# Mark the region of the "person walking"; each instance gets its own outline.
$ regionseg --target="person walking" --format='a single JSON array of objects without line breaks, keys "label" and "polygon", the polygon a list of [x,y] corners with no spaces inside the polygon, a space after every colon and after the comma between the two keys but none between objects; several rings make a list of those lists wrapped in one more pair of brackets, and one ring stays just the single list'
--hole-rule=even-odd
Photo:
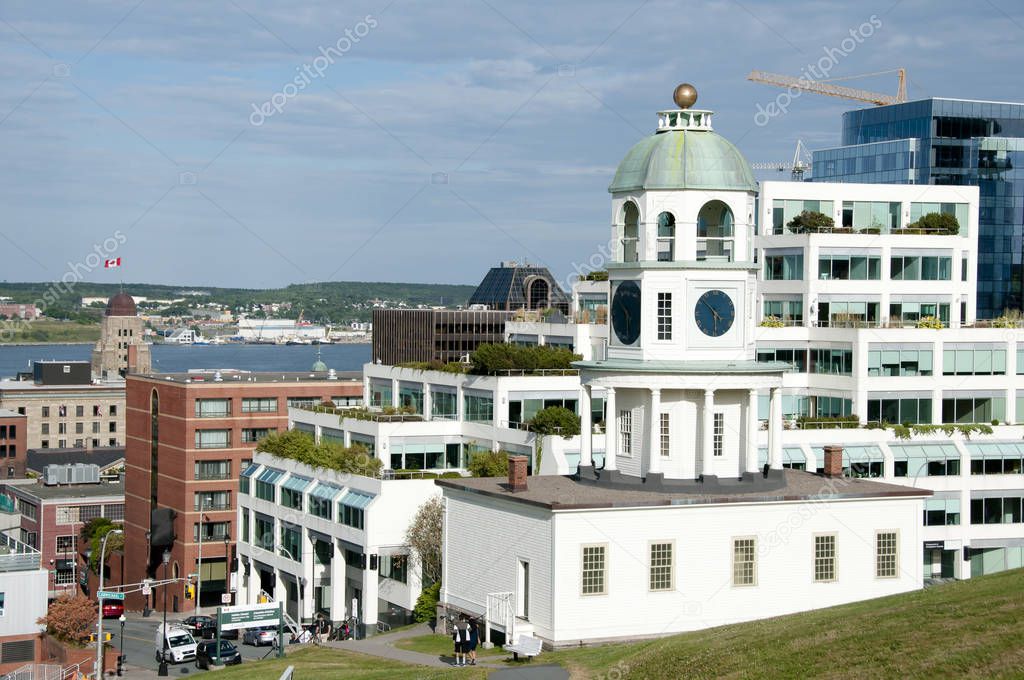
[{"label": "person walking", "polygon": [[470,661],[470,665],[476,665],[476,651],[479,641],[479,632],[477,620],[473,619],[469,621],[469,645],[468,652]]},{"label": "person walking", "polygon": [[452,665],[459,666],[466,666],[466,655],[469,645],[469,627],[466,621],[465,615],[461,615],[454,628],[453,635],[455,661]]}]

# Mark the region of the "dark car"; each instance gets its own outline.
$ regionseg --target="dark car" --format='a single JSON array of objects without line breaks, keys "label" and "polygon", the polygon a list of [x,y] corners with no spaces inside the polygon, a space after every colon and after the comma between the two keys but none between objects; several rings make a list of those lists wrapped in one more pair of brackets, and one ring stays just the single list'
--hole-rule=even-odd
[{"label": "dark car", "polygon": [[[196,656],[196,668],[209,669],[214,663],[213,659],[216,655],[217,645],[217,640],[202,641],[197,645]],[[231,643],[221,639],[220,644],[220,663],[223,665],[236,665],[242,663],[242,657],[238,649]]]},{"label": "dark car", "polygon": [[208,638],[215,634],[216,628],[216,622],[212,617],[203,615],[190,616],[183,620],[182,625],[191,631],[196,638]]}]

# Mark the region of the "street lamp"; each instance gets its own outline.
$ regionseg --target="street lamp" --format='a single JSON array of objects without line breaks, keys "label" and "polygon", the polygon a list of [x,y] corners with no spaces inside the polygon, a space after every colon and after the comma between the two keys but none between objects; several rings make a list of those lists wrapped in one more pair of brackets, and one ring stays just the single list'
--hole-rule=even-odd
[{"label": "street lamp", "polygon": [[158,672],[158,676],[168,676],[168,668],[166,656],[167,648],[167,588],[169,584],[167,582],[167,569],[171,558],[171,554],[170,550],[165,548],[162,554],[162,561],[164,569],[163,616],[163,621],[162,648]]},{"label": "street lamp", "polygon": [[120,650],[117,671],[118,676],[123,675],[124,653],[123,647],[124,643],[124,628],[126,621],[126,616],[122,613],[119,618],[120,626]]},{"label": "street lamp", "polygon": [[[151,557],[151,545],[150,547],[151,531],[146,530],[145,535],[147,548],[146,549],[146,575],[148,578],[148,574]],[[143,617],[148,617],[151,611],[149,606],[151,597],[147,594],[144,599]]]},{"label": "street lamp", "polygon": [[[97,654],[95,667],[97,680],[103,679],[103,653],[104,649],[103,630],[103,600],[99,598],[98,617]],[[112,529],[105,534],[101,543],[101,549],[99,559],[99,584],[97,593],[99,594],[103,589],[105,566],[105,549],[109,538],[111,534],[119,534],[123,535],[123,530],[117,529]]]},{"label": "street lamp", "polygon": [[[229,534],[226,530],[223,539],[225,551],[224,550],[225,568],[225,593],[231,594],[230,584],[233,572],[232,567],[232,562],[230,554],[230,545],[231,539]],[[226,604],[230,604],[229,600]]]}]

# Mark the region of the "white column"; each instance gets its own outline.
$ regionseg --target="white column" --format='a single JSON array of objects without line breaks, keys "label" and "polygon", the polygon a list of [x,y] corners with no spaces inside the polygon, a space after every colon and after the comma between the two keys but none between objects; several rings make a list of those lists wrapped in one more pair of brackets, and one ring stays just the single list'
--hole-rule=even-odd
[{"label": "white column", "polygon": [[423,398],[422,402],[423,416],[424,420],[430,420],[432,405],[432,397],[429,383],[424,383],[423,390]]},{"label": "white column", "polygon": [[714,402],[714,390],[710,389],[705,389],[702,413],[702,455],[696,470],[698,476],[709,473],[712,469],[713,453],[713,424]]},{"label": "white column", "polygon": [[758,455],[757,434],[759,429],[758,408],[758,391],[755,389],[750,389],[748,399],[747,443],[745,472],[757,473],[758,469]]},{"label": "white column", "polygon": [[300,548],[301,560],[301,574],[306,582],[305,588],[300,590],[300,617],[312,620],[314,603],[314,562],[315,558],[311,534],[306,530],[302,530],[303,538]]},{"label": "white column", "polygon": [[588,385],[583,385],[580,392],[581,443],[580,448],[580,467],[589,467],[593,465],[592,456],[592,437],[593,427],[592,420],[591,387]]},{"label": "white column", "polygon": [[461,423],[465,418],[464,403],[464,391],[461,383],[457,385],[456,398],[456,420]]},{"label": "white column", "polygon": [[392,401],[391,405],[397,409],[401,404],[399,396],[399,381],[396,377],[391,380],[392,394]]},{"label": "white column", "polygon": [[361,622],[365,623],[367,632],[371,634],[376,631],[376,626],[378,619],[378,571],[370,569],[371,556],[367,547],[367,565],[363,573],[362,598],[360,617]]},{"label": "white column", "polygon": [[652,388],[650,392],[649,427],[649,445],[648,447],[650,455],[648,465],[648,473],[653,474],[658,474],[661,472],[660,421],[661,404],[660,393],[660,389]]},{"label": "white column", "polygon": [[782,470],[782,412],[781,391],[781,387],[773,387],[770,393],[769,445],[769,458],[771,465],[771,469]]},{"label": "white column", "polygon": [[364,377],[363,382],[363,406],[368,407],[371,402],[371,382],[369,377]]},{"label": "white column", "polygon": [[616,399],[615,388],[607,386],[605,399],[606,411],[606,445],[604,469],[610,471],[617,470],[617,463],[616,459],[619,439],[619,431],[618,412],[616,406]]},{"label": "white column", "polygon": [[332,538],[332,555],[330,571],[331,587],[331,619],[337,621],[345,617],[347,601],[345,596],[346,584],[346,569],[345,554],[336,538]]}]

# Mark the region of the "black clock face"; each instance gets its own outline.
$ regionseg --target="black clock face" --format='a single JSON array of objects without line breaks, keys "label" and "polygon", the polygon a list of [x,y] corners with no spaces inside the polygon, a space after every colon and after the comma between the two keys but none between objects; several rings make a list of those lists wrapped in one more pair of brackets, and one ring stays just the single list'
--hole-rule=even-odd
[{"label": "black clock face", "polygon": [[641,309],[641,292],[639,287],[634,281],[626,281],[621,283],[616,287],[611,306],[611,318],[614,331],[619,341],[625,345],[633,345],[639,337],[640,333]]},{"label": "black clock face", "polygon": [[735,319],[735,308],[732,300],[726,292],[719,290],[709,290],[698,299],[694,311],[695,321],[699,329],[706,335],[713,337],[719,337],[726,333],[731,327]]}]

